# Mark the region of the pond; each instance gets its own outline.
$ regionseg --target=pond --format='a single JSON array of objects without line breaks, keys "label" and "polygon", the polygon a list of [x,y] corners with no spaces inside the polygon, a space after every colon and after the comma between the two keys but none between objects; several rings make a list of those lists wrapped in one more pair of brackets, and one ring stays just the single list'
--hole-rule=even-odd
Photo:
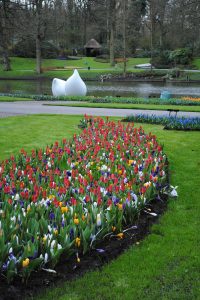
[{"label": "pond", "polygon": [[[88,81],[86,83],[88,91],[87,95],[100,96],[115,96],[148,97],[159,97],[163,90],[167,90],[173,97],[188,96],[192,96],[196,97],[200,95],[200,83],[178,83],[150,82],[108,82]],[[47,79],[43,80],[0,80],[0,93],[8,93],[31,94],[35,95],[38,94],[44,94],[51,95],[51,80]]]}]

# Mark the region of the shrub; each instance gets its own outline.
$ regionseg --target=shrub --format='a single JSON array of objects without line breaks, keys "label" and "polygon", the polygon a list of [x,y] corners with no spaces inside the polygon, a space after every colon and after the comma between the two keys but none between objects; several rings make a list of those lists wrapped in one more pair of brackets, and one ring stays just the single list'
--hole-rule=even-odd
[{"label": "shrub", "polygon": [[171,65],[170,52],[169,50],[164,50],[166,51],[160,51],[157,55],[152,58],[152,62],[151,62],[155,67],[160,68],[164,68],[162,67],[166,68],[164,67],[169,66]]},{"label": "shrub", "polygon": [[188,48],[180,48],[182,49],[177,49],[173,51],[166,50],[164,51],[160,51],[158,55],[154,57],[153,56],[152,63],[153,65],[158,68],[170,67],[178,65],[188,65],[191,63],[192,57],[192,51]]},{"label": "shrub", "polygon": [[[27,38],[22,40],[17,43],[12,50],[13,54],[14,55],[20,57],[35,58],[36,56],[36,50],[35,41],[33,38],[29,37]],[[42,44],[41,51],[42,49],[42,57],[45,58],[55,58],[58,56],[59,50],[55,45],[47,41],[43,41]]]},{"label": "shrub", "polygon": [[170,61],[174,63],[176,66],[176,64],[187,65],[191,62],[192,58],[192,51],[188,48],[180,48],[182,49],[177,49],[173,51],[172,50],[169,56]]}]

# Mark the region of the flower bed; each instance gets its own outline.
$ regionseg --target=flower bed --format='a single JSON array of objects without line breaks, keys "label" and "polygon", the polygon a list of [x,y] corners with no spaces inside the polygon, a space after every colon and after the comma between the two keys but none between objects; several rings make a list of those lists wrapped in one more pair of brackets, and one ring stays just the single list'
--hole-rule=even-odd
[{"label": "flower bed", "polygon": [[160,124],[165,126],[164,129],[179,130],[195,130],[199,131],[200,129],[200,118],[196,117],[192,118],[193,117],[189,118],[181,117],[181,118],[170,116],[159,116],[153,115],[140,114],[136,115],[131,115],[127,117],[122,121],[127,122],[136,122],[154,124]]},{"label": "flower bed", "polygon": [[190,101],[195,102],[200,102],[200,97],[182,97],[181,100],[188,101],[189,101],[192,102]]},{"label": "flower bed", "polygon": [[75,134],[72,140],[68,141],[64,139],[60,145],[57,141],[53,146],[47,146],[45,150],[32,150],[31,156],[22,149],[19,155],[2,162],[0,166],[0,195],[1,199],[0,222],[0,273],[10,281],[17,275],[25,279],[29,277],[32,271],[41,268],[53,268],[58,262],[62,254],[68,257],[72,255],[79,264],[81,255],[96,247],[103,237],[110,235],[117,239],[123,239],[123,226],[132,224],[139,213],[148,203],[161,193],[166,184],[166,176],[167,160],[162,148],[158,143],[155,136],[151,134],[145,134],[141,127],[137,129],[131,124],[125,125],[104,120],[100,118],[95,119],[86,117],[85,122],[90,125],[79,135]]},{"label": "flower bed", "polygon": [[0,93],[0,96],[7,96],[15,98],[16,97],[25,98],[29,98],[35,101],[75,101],[79,102],[98,103],[108,103],[135,104],[145,104],[166,105],[173,105],[194,106],[198,106],[200,105],[200,101],[195,100],[198,98],[191,98],[186,100],[182,98],[172,98],[167,100],[158,98],[146,98],[124,97],[116,97],[110,96],[102,97],[86,96],[82,97],[78,96],[71,96],[65,97],[67,96],[56,97],[49,95],[36,95],[22,94],[18,94]]}]

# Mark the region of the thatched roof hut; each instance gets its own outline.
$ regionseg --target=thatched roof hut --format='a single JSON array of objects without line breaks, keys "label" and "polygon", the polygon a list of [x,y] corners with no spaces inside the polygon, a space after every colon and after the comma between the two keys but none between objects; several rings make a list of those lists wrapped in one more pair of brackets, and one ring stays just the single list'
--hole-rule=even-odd
[{"label": "thatched roof hut", "polygon": [[101,45],[94,39],[92,39],[88,41],[84,47],[86,51],[86,56],[95,56],[99,55],[101,47]]}]

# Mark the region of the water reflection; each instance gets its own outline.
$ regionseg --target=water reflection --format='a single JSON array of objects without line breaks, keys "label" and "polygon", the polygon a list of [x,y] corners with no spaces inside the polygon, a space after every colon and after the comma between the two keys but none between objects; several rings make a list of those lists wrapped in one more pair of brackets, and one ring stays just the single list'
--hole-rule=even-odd
[{"label": "water reflection", "polygon": [[[101,82],[89,81],[91,82],[86,82],[88,90],[88,95],[101,96],[133,96],[141,97],[160,96],[161,91],[166,90],[170,92],[174,96],[200,96],[200,84],[196,83],[177,83],[143,82]],[[0,93],[9,93],[32,94],[44,94],[51,95],[51,80],[47,79],[48,80],[0,80]]]}]

